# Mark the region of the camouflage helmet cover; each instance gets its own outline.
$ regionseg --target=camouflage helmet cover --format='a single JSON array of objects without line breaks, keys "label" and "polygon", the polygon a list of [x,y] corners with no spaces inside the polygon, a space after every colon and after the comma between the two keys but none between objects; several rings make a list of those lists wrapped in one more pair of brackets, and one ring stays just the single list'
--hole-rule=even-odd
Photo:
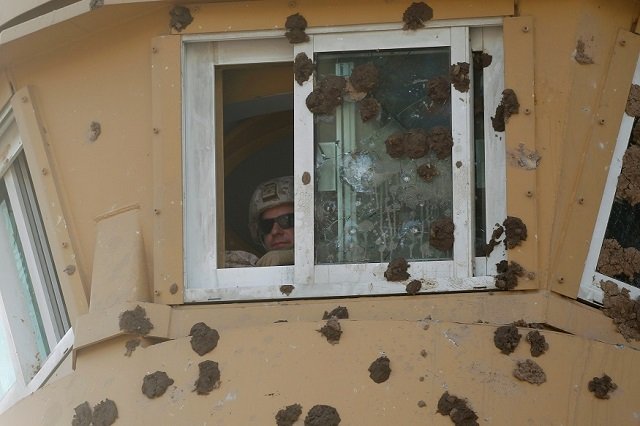
[{"label": "camouflage helmet cover", "polygon": [[293,176],[286,176],[268,180],[258,185],[251,198],[249,206],[249,228],[251,236],[255,242],[262,245],[263,241],[262,236],[258,229],[258,222],[262,213],[267,210],[273,207],[294,202],[294,191]]}]

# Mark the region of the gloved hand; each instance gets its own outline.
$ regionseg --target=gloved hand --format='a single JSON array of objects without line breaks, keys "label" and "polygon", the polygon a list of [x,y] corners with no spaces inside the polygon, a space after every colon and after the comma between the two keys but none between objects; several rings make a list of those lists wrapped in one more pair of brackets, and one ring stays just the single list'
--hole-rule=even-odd
[{"label": "gloved hand", "polygon": [[257,261],[256,266],[271,266],[290,265],[294,265],[294,249],[286,249],[284,250],[273,250],[268,252]]}]

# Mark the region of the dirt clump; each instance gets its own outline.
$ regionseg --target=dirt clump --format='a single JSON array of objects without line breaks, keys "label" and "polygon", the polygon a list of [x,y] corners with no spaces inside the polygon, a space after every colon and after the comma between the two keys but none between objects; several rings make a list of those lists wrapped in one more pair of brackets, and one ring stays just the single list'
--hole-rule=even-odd
[{"label": "dirt clump", "polygon": [[341,420],[337,410],[333,407],[326,405],[315,405],[310,409],[305,418],[304,423],[305,426],[337,426],[340,424]]},{"label": "dirt clump", "polygon": [[174,380],[168,377],[167,373],[162,371],[157,371],[147,375],[143,378],[142,393],[151,399],[161,396],[165,393],[168,387],[174,383]]},{"label": "dirt clump", "polygon": [[513,372],[514,377],[515,377],[522,381],[526,381],[532,384],[541,384],[546,382],[546,375],[542,368],[535,362],[529,359],[524,361],[518,360],[516,366]]},{"label": "dirt clump", "polygon": [[101,133],[101,125],[99,122],[93,121],[90,124],[88,133],[88,137],[87,137],[89,142],[94,142],[97,140]]},{"label": "dirt clump", "polygon": [[404,142],[405,134],[401,132],[397,132],[390,135],[385,141],[385,145],[387,154],[392,158],[399,159],[404,155],[405,151],[405,146]]},{"label": "dirt clump", "polygon": [[625,110],[626,113],[632,117],[640,117],[640,86],[636,84],[632,84],[629,93]]},{"label": "dirt clump", "polygon": [[414,2],[404,11],[402,19],[404,23],[403,30],[416,30],[425,27],[424,23],[429,20],[433,18],[433,9],[423,2]]},{"label": "dirt clump", "polygon": [[465,62],[458,62],[458,63],[451,65],[449,71],[449,78],[455,89],[461,92],[468,92],[470,86],[470,82],[469,73],[470,67],[469,63]]},{"label": "dirt clump", "polygon": [[492,55],[489,54],[485,52],[474,52],[473,57],[473,61],[474,69],[482,69],[487,67],[491,65],[492,61]]},{"label": "dirt clump", "polygon": [[623,276],[630,280],[632,280],[636,274],[640,273],[640,251],[634,247],[623,248],[616,239],[605,239],[603,242],[597,264],[597,270],[601,273],[608,276],[613,277]]},{"label": "dirt clump", "polygon": [[217,345],[220,337],[218,331],[211,328],[202,322],[200,322],[193,325],[189,335],[192,336],[190,343],[193,350],[201,356],[213,350]]},{"label": "dirt clump", "polygon": [[442,104],[449,100],[451,96],[451,85],[450,81],[446,78],[442,76],[439,76],[428,80],[425,85],[426,91],[428,96],[432,102]]},{"label": "dirt clump", "polygon": [[75,413],[72,419],[72,426],[90,426],[92,421],[92,409],[89,403],[86,401],[79,405],[74,408]]},{"label": "dirt clump", "polygon": [[427,163],[420,165],[417,169],[417,173],[420,178],[426,182],[431,182],[435,177],[439,175],[439,171],[434,165]]},{"label": "dirt clump", "polygon": [[338,344],[341,337],[342,332],[340,324],[337,318],[331,317],[333,318],[328,319],[325,325],[321,329],[317,330],[319,332],[326,338],[329,343],[334,344]]},{"label": "dirt clump", "polygon": [[309,38],[305,31],[308,25],[306,20],[303,16],[297,13],[287,17],[285,23],[285,30],[286,28],[285,36],[291,44],[301,43],[309,41]]},{"label": "dirt clump", "polygon": [[384,274],[385,278],[389,281],[403,281],[408,279],[410,275],[407,271],[409,265],[405,258],[400,257],[392,260],[388,265],[387,269]]},{"label": "dirt clump", "polygon": [[550,348],[544,337],[539,331],[535,330],[529,332],[526,337],[526,340],[531,344],[530,352],[533,357],[538,357],[546,352]]},{"label": "dirt clump", "polygon": [[507,216],[503,224],[505,231],[505,238],[504,240],[505,248],[512,249],[520,245],[522,241],[526,241],[527,237],[527,227],[520,218],[511,216]]},{"label": "dirt clump", "polygon": [[436,126],[427,133],[427,141],[429,149],[435,153],[437,158],[441,160],[451,156],[451,150],[453,146],[453,140],[450,131],[444,127],[440,126]]},{"label": "dirt clump", "polygon": [[517,149],[512,149],[507,151],[507,159],[510,166],[519,167],[525,170],[535,170],[538,166],[540,162],[541,157],[537,151],[526,148],[524,144],[520,143]]},{"label": "dirt clump", "polygon": [[214,389],[218,388],[220,385],[220,372],[217,361],[207,360],[198,364],[199,370],[199,376],[195,383],[195,389],[198,395],[207,395]]},{"label": "dirt clump", "polygon": [[137,305],[135,309],[122,312],[119,318],[119,326],[120,330],[126,333],[130,333],[143,336],[148,334],[154,327],[147,316],[145,309],[138,305]]},{"label": "dirt clump", "polygon": [[584,40],[578,39],[576,45],[576,52],[573,58],[580,64],[586,65],[594,63],[592,57],[585,52],[585,45]]},{"label": "dirt clump", "polygon": [[610,397],[609,393],[617,389],[617,385],[612,381],[611,377],[604,373],[601,378],[595,377],[588,383],[588,390],[594,394],[596,398],[601,399],[609,399]]},{"label": "dirt clump", "polygon": [[170,12],[170,25],[175,31],[180,32],[188,27],[187,26],[191,24],[193,20],[190,10],[186,7],[182,6],[175,6]]},{"label": "dirt clump", "polygon": [[511,115],[518,114],[520,105],[518,101],[517,96],[512,89],[505,89],[502,93],[502,98],[500,103],[496,109],[495,117],[491,117],[492,125],[496,132],[504,132],[506,124]]},{"label": "dirt clump", "polygon": [[388,380],[391,373],[390,362],[389,358],[385,356],[382,356],[377,359],[369,366],[368,371],[370,372],[369,377],[376,383],[382,383]]},{"label": "dirt clump", "polygon": [[349,313],[347,307],[339,306],[330,311],[330,312],[325,311],[323,315],[323,320],[326,320],[334,317],[340,319],[348,319],[349,317]]},{"label": "dirt clump", "polygon": [[478,425],[477,421],[478,417],[474,411],[469,406],[466,400],[450,394],[447,390],[440,398],[437,405],[437,412],[445,416],[449,416],[456,426],[471,426]]},{"label": "dirt clump", "polygon": [[118,417],[118,411],[115,402],[109,399],[105,399],[97,404],[96,405],[93,410],[92,423],[93,426],[109,426],[115,423],[115,422]]},{"label": "dirt clump", "polygon": [[306,104],[308,108],[312,113],[322,115],[330,115],[334,114],[336,107],[343,103],[343,94],[346,86],[346,82],[344,78],[337,76],[328,76],[318,82],[318,86],[310,93],[306,99]]},{"label": "dirt clump", "polygon": [[407,285],[405,289],[407,294],[411,295],[415,295],[418,294],[422,286],[422,285],[421,281],[417,280],[411,280]]},{"label": "dirt clump", "polygon": [[366,122],[373,119],[377,119],[380,115],[381,111],[381,106],[379,102],[375,98],[371,97],[367,97],[358,103],[360,116],[362,121]]},{"label": "dirt clump", "polygon": [[494,343],[497,348],[500,349],[503,354],[509,354],[513,352],[518,345],[522,336],[518,333],[518,328],[513,325],[504,325],[506,326],[501,326],[496,329],[494,335]]},{"label": "dirt clump", "polygon": [[294,77],[297,83],[301,86],[304,82],[308,81],[311,75],[313,74],[315,66],[310,58],[303,52],[296,54],[294,62]]},{"label": "dirt clump", "polygon": [[454,242],[454,231],[455,227],[453,221],[450,217],[445,217],[440,219],[435,220],[431,225],[429,237],[429,242],[431,246],[439,250],[444,251],[450,250],[453,246]]},{"label": "dirt clump", "polygon": [[131,339],[126,342],[125,345],[126,352],[125,352],[124,356],[129,357],[131,357],[132,354],[140,344],[142,340],[138,339]]},{"label": "dirt clump", "polygon": [[525,272],[524,268],[516,262],[510,262],[503,260],[496,264],[498,275],[496,276],[495,283],[496,287],[501,290],[512,290],[518,285],[518,277],[524,276]]},{"label": "dirt clump", "polygon": [[405,133],[404,138],[404,151],[407,156],[412,159],[418,159],[423,157],[427,154],[428,150],[427,140],[427,136],[425,131],[421,129],[411,129]]},{"label": "dirt clump", "polygon": [[420,400],[420,402],[419,400],[417,404],[418,406],[418,407],[422,408],[426,407],[426,402],[424,400]]},{"label": "dirt clump", "polygon": [[486,244],[485,244],[483,249],[485,256],[489,256],[492,252],[495,247],[500,243],[499,239],[501,238],[504,233],[504,228],[500,224],[496,224],[491,237],[490,241]]},{"label": "dirt clump", "polygon": [[288,296],[292,293],[295,288],[293,285],[281,285],[279,289],[282,294]]},{"label": "dirt clump", "polygon": [[378,86],[379,78],[379,70],[374,64],[369,62],[369,63],[360,64],[353,68],[351,75],[349,78],[350,83],[357,92],[361,92],[368,93],[373,91]]},{"label": "dirt clump", "polygon": [[524,320],[525,319],[519,319],[511,324],[517,327],[529,328],[540,329],[544,329],[546,324],[542,323],[529,323]]},{"label": "dirt clump", "polygon": [[296,403],[288,406],[278,411],[275,417],[277,426],[292,426],[299,418],[302,413],[302,406]]},{"label": "dirt clump", "polygon": [[640,340],[640,301],[630,299],[628,289],[624,288],[620,290],[616,284],[610,281],[601,283],[601,287],[604,293],[603,304],[603,313],[612,319],[618,330],[627,341],[636,340]]},{"label": "dirt clump", "polygon": [[628,147],[623,157],[622,169],[618,178],[616,193],[616,198],[623,200],[635,207],[640,201],[640,146],[635,144]]}]

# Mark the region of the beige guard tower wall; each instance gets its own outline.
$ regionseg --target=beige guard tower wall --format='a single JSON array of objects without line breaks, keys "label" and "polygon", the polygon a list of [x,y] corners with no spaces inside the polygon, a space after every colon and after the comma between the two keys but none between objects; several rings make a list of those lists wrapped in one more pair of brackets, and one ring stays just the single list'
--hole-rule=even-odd
[{"label": "beige guard tower wall", "polygon": [[[599,310],[575,301],[591,231],[593,227],[611,155],[587,156],[594,133],[616,134],[640,48],[636,27],[640,4],[630,0],[505,1],[430,0],[435,20],[504,15],[506,86],[519,88],[530,114],[513,117],[507,132],[508,148],[525,142],[543,156],[535,173],[508,166],[508,213],[517,212],[535,232],[521,251],[508,254],[537,273],[524,291],[184,306],[168,292],[156,271],[169,258],[182,259],[182,244],[160,253],[153,246],[159,228],[156,199],[167,175],[158,175],[158,143],[180,134],[179,122],[162,122],[161,133],[153,133],[158,115],[175,107],[172,99],[154,97],[152,43],[160,36],[181,37],[168,26],[172,2],[106,1],[100,8],[85,0],[0,32],[0,105],[10,100],[19,114],[32,103],[39,116],[30,140],[44,145],[53,170],[49,177],[60,197],[78,279],[66,288],[67,303],[73,303],[74,351],[45,386],[0,415],[0,425],[70,425],[76,407],[86,401],[92,406],[108,398],[118,406],[118,424],[224,424],[229,425],[274,424],[276,411],[290,404],[301,403],[304,415],[316,403],[335,406],[344,425],[374,425],[451,424],[450,418],[436,413],[436,404],[444,391],[467,398],[482,424],[568,424],[573,425],[638,424],[640,383],[638,342],[626,342]],[[299,12],[314,26],[400,22],[408,3],[396,0],[348,1],[320,0],[187,3],[195,20],[182,34],[281,28],[287,16]],[[516,361],[531,357],[524,341],[512,355],[502,355],[492,343],[496,327],[519,320],[550,325],[543,333],[551,349],[536,361],[544,368],[548,380],[540,386],[519,381],[512,374]],[[154,329],[128,358],[124,346],[132,337],[119,331],[119,314],[138,305],[144,307]],[[201,357],[191,349],[189,329],[201,320],[220,332],[218,348]],[[321,315],[339,305],[349,308],[350,319],[341,321],[343,332],[339,345],[330,345],[317,331],[324,323]],[[222,383],[207,396],[193,392],[200,362],[207,358],[219,363]],[[150,400],[140,391],[145,374],[163,370],[175,381],[163,396]],[[607,372],[619,386],[610,400],[597,400],[587,389],[588,380]],[[383,353],[391,360],[392,376],[382,384],[373,383],[366,368]],[[586,40],[595,63],[584,67],[573,60],[577,39]],[[100,122],[102,133],[95,143],[86,139],[92,121]],[[0,16],[4,23],[25,12],[15,5],[15,16]],[[591,193],[577,194],[593,178]]]}]

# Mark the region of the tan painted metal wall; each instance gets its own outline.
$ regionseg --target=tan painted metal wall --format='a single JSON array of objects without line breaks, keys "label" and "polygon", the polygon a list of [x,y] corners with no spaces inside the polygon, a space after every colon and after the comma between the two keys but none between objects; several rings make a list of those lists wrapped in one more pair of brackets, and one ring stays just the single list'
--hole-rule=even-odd
[{"label": "tan painted metal wall", "polygon": [[[70,424],[75,406],[87,400],[92,406],[108,397],[117,403],[121,424],[274,424],[276,410],[298,401],[306,412],[315,403],[336,406],[345,424],[450,424],[450,420],[434,412],[437,401],[444,390],[468,399],[484,424],[634,424],[640,416],[634,406],[639,384],[637,343],[625,342],[600,311],[551,292],[550,288],[574,299],[585,254],[573,242],[597,215],[597,200],[579,205],[585,215],[575,222],[577,188],[584,184],[585,156],[596,127],[609,73],[621,53],[620,36],[632,52],[616,75],[621,88],[630,81],[629,64],[637,59],[639,44],[633,23],[640,12],[638,2],[621,0],[521,1],[471,1],[434,0],[435,19],[505,15],[506,84],[521,95],[521,114],[508,123],[508,150],[523,144],[543,157],[535,172],[508,166],[508,213],[523,218],[530,227],[530,241],[509,255],[537,274],[529,290],[496,294],[486,293],[245,304],[170,307],[161,303],[181,303],[181,290],[169,297],[165,288],[182,277],[181,206],[172,203],[181,198],[180,139],[179,62],[161,70],[152,66],[179,58],[180,36],[168,28],[168,3],[142,3],[108,6],[0,45],[0,103],[27,85],[40,114],[43,134],[56,167],[56,188],[61,194],[66,221],[73,232],[77,263],[86,294],[92,294],[91,309],[79,309],[74,357],[76,370],[56,379],[0,416],[1,424]],[[269,0],[192,5],[195,20],[184,33],[282,28],[286,16],[300,11],[313,26],[400,22],[407,1]],[[526,341],[511,356],[500,354],[491,340],[496,326],[518,320],[546,323],[565,332],[543,331],[551,350],[537,360],[547,373],[547,383],[538,386],[518,381],[511,376],[516,360],[529,357]],[[130,357],[124,357],[124,344],[134,336],[122,335],[117,322],[120,313],[141,304],[157,328]],[[329,345],[317,331],[322,313],[340,304],[349,308],[352,320],[341,321],[345,335],[338,345]],[[191,350],[187,335],[192,324],[202,320],[221,332],[220,346],[202,359]],[[199,361],[210,358],[220,363],[223,383],[207,397],[192,392]],[[143,376],[156,370],[166,371],[175,381],[164,396],[150,401],[140,391]],[[607,372],[619,386],[611,400],[596,400],[587,389],[588,380]],[[393,371],[389,381],[378,385],[369,380],[367,367],[382,351],[390,357]],[[578,38],[585,41],[595,64],[579,65],[572,58]],[[89,125],[99,121],[103,132],[95,142],[88,139]],[[120,240],[131,251],[106,254]],[[626,96],[611,97],[612,108],[619,108]],[[157,98],[159,84],[172,96]],[[555,277],[560,273],[566,278],[560,290]],[[608,163],[606,157],[596,157],[600,168]],[[158,265],[171,268],[170,273],[159,274]],[[120,280],[110,292],[109,279]],[[158,290],[151,304],[148,291]]]}]

